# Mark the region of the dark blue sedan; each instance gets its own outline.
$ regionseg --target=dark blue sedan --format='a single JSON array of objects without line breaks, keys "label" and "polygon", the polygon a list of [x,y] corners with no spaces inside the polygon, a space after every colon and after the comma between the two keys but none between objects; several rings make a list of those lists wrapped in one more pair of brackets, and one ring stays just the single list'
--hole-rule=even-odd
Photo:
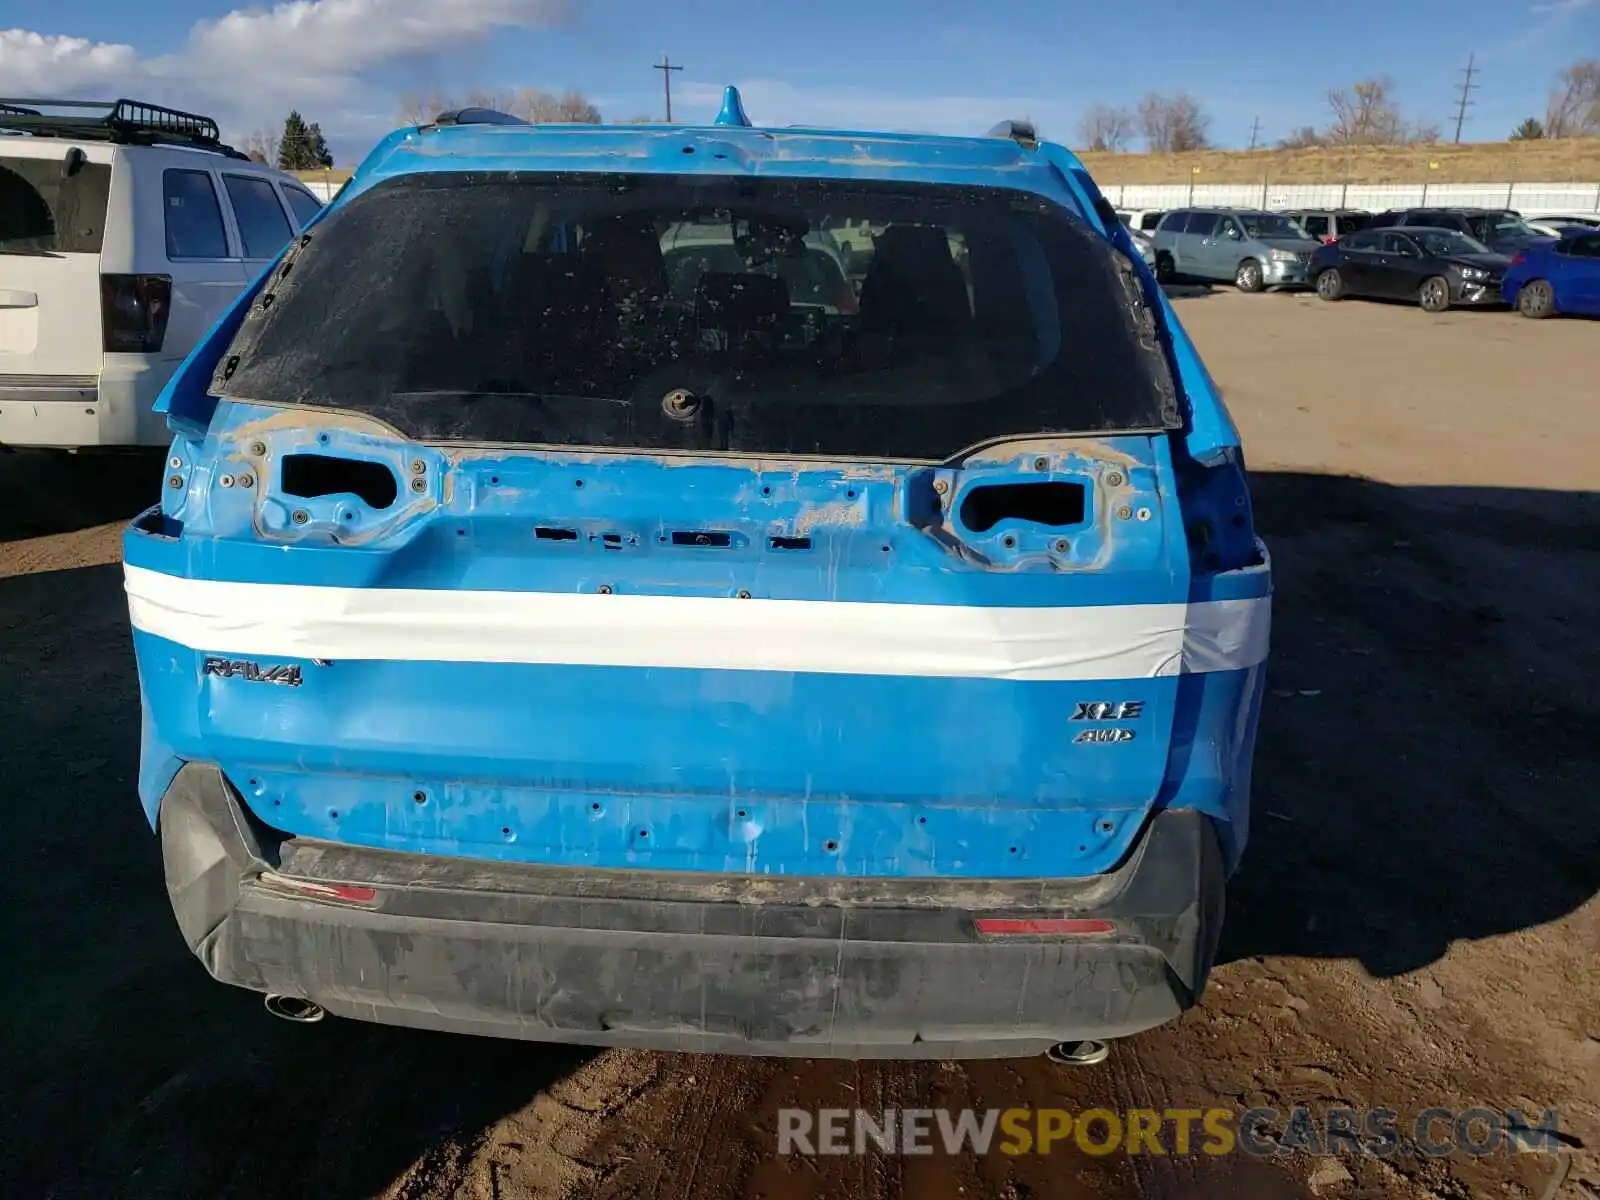
[{"label": "dark blue sedan", "polygon": [[1516,255],[1503,278],[1502,287],[1504,298],[1525,316],[1539,318],[1560,314],[1600,315],[1600,231],[1571,232],[1559,241],[1530,248]]}]

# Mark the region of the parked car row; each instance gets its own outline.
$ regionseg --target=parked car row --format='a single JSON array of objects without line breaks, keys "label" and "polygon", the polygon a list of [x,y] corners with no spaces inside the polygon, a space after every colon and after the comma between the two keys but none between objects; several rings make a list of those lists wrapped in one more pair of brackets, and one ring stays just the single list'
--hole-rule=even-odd
[{"label": "parked car row", "polygon": [[1131,229],[1147,223],[1153,228],[1156,276],[1163,282],[1192,279],[1233,282],[1241,291],[1310,287],[1328,301],[1354,296],[1414,300],[1427,311],[1440,312],[1454,306],[1514,305],[1523,315],[1600,314],[1600,217],[1557,216],[1531,222],[1511,209],[1407,208],[1373,214],[1347,209],[1269,211],[1220,207],[1189,207],[1162,212],[1152,210],[1118,213]]}]

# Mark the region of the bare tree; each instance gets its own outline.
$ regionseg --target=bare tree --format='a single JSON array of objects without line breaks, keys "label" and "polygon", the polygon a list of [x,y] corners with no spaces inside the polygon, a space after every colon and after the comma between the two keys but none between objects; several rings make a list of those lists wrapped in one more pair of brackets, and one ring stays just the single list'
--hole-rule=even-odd
[{"label": "bare tree", "polygon": [[259,163],[276,165],[279,157],[280,143],[278,136],[269,131],[258,130],[246,136],[241,142],[239,148],[251,160]]},{"label": "bare tree", "polygon": [[1557,87],[1550,95],[1544,126],[1545,136],[1553,138],[1600,135],[1600,58],[1579,61],[1557,74]]},{"label": "bare tree", "polygon": [[1286,149],[1301,149],[1317,147],[1326,144],[1326,140],[1323,134],[1311,126],[1303,126],[1296,129],[1288,136],[1279,142],[1280,147]]},{"label": "bare tree", "polygon": [[1386,77],[1359,81],[1349,88],[1329,90],[1328,101],[1334,119],[1323,135],[1327,143],[1338,145],[1389,145],[1436,142],[1440,136],[1437,125],[1430,123],[1411,124],[1406,121],[1393,97],[1393,85]]},{"label": "bare tree", "polygon": [[1171,96],[1165,96],[1152,92],[1146,95],[1138,107],[1139,126],[1152,153],[1182,153],[1206,148],[1209,144],[1207,133],[1210,120],[1192,96],[1181,92]]},{"label": "bare tree", "polygon": [[602,119],[599,109],[578,91],[569,91],[555,96],[532,87],[502,91],[477,89],[470,91],[459,99],[434,91],[404,95],[400,99],[402,117],[411,124],[431,123],[439,113],[466,107],[482,107],[507,113],[533,123],[568,123],[599,124]]},{"label": "bare tree", "polygon": [[1134,115],[1127,108],[1115,107],[1096,103],[1087,110],[1079,124],[1079,134],[1083,144],[1091,151],[1121,151],[1134,131]]}]

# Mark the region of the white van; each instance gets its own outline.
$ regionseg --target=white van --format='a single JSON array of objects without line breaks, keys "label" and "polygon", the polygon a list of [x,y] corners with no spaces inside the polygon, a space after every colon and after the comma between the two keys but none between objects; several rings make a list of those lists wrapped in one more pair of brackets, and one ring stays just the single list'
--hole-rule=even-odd
[{"label": "white van", "polygon": [[101,102],[0,99],[0,445],[74,448],[165,444],[171,436],[151,406],[177,366],[243,288],[323,205],[293,177],[251,161],[221,142],[216,124],[209,118],[127,100]]}]

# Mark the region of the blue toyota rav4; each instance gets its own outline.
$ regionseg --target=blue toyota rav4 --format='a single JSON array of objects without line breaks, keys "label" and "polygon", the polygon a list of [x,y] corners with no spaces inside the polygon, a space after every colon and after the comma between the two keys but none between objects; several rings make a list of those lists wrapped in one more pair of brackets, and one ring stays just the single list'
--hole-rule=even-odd
[{"label": "blue toyota rav4", "polygon": [[1129,1035],[1172,1018],[1199,997],[1215,953],[1226,882],[1246,842],[1250,772],[1267,648],[1270,583],[1234,425],[1169,305],[1080,162],[1014,123],[980,139],[753,128],[733,91],[712,126],[533,127],[478,109],[393,133],[190,357],[161,398],[174,435],[161,500],[126,533],[126,581],[144,708],[140,789],[182,935],[216,979],[266,993],[274,1011],[575,1043],[843,1057],[1004,1056]]}]

